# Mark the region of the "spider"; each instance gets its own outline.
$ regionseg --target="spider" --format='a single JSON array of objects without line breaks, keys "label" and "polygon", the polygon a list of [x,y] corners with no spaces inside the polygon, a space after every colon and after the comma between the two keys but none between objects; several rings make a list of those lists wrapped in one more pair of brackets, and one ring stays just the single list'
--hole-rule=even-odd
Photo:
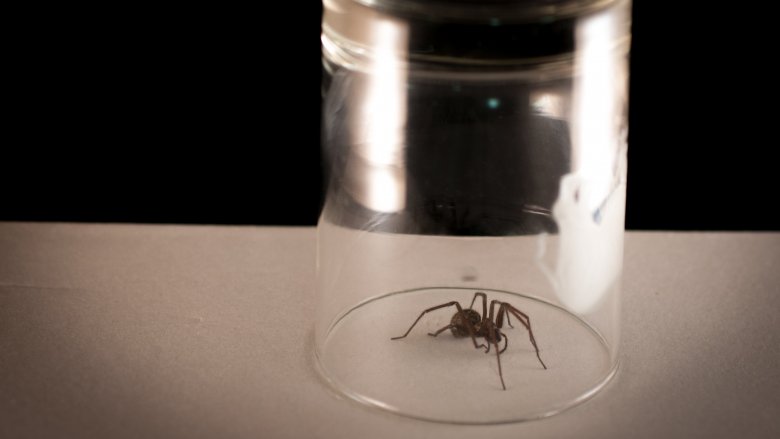
[{"label": "spider", "polygon": [[[535,349],[537,357],[543,368],[548,369],[541,358],[531,327],[529,317],[509,303],[496,300],[490,301],[489,313],[487,305],[487,295],[482,292],[476,292],[468,309],[463,309],[458,301],[453,301],[432,307],[423,311],[403,335],[390,338],[394,340],[405,338],[419,321],[426,313],[451,306],[455,306],[457,310],[451,319],[450,323],[444,327],[429,335],[435,337],[449,329],[456,338],[471,337],[475,348],[485,348],[485,353],[490,352],[490,343],[495,347],[500,378],[503,390],[506,390],[500,360],[500,354],[506,350],[508,345],[508,337],[501,331],[505,317],[508,325],[513,328],[509,318],[510,313],[517,318],[529,332],[530,341]],[[479,296],[482,300],[482,315],[472,309],[474,304]],[[483,337],[488,344],[477,343],[476,337]],[[498,345],[503,338],[504,345],[500,351]],[[494,312],[498,305],[498,313]]]}]

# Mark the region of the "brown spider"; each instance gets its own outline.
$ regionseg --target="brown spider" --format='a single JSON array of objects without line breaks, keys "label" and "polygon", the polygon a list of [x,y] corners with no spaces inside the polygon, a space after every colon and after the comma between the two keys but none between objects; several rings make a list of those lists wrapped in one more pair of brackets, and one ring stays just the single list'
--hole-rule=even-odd
[{"label": "brown spider", "polygon": [[[486,294],[482,292],[476,292],[468,309],[464,310],[457,300],[429,308],[423,311],[403,335],[390,338],[394,340],[405,338],[424,315],[429,312],[454,305],[458,309],[448,325],[428,335],[435,337],[449,329],[455,337],[460,338],[470,336],[476,348],[485,348],[485,353],[490,352],[490,344],[494,344],[498,364],[499,374],[503,390],[507,390],[503,378],[500,358],[500,354],[504,352],[508,345],[508,338],[501,330],[505,317],[509,326],[513,327],[509,319],[509,314],[514,315],[526,328],[529,332],[530,341],[535,349],[537,357],[542,366],[547,369],[539,354],[538,348],[530,324],[530,319],[527,315],[508,303],[496,300],[492,300],[488,311]],[[482,315],[472,309],[477,297],[482,297]],[[477,343],[476,337],[482,337],[487,341],[487,345]],[[504,348],[499,351],[498,344],[504,338]],[[495,305],[498,305],[498,314],[494,313]]]}]

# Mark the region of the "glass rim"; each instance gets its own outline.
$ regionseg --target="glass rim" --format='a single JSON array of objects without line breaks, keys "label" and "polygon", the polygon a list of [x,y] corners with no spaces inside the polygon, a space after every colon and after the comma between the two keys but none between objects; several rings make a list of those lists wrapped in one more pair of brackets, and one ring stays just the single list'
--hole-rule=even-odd
[{"label": "glass rim", "polygon": [[[499,20],[521,21],[532,20],[541,20],[579,15],[602,9],[613,3],[631,0],[347,0],[375,9],[393,14],[439,20],[444,19],[454,19],[468,21],[487,21],[495,23]],[[327,3],[340,0],[323,0]]]}]

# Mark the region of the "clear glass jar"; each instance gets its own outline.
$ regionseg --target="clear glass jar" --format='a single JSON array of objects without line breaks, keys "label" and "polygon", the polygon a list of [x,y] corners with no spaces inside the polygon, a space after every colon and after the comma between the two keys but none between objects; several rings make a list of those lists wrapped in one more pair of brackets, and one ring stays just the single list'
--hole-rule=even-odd
[{"label": "clear glass jar", "polygon": [[497,423],[532,419],[552,415],[593,395],[615,374],[618,365],[619,313],[624,227],[627,133],[627,61],[630,42],[630,1],[616,0],[459,0],[324,0],[323,41],[324,80],[323,142],[328,192],[318,227],[318,283],[314,354],[320,372],[335,389],[357,401],[408,416],[451,423]]}]

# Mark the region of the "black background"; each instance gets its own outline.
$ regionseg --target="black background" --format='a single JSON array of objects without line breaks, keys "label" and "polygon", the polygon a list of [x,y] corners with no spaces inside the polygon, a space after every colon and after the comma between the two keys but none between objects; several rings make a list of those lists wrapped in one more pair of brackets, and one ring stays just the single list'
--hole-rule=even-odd
[{"label": "black background", "polygon": [[[320,99],[320,4],[312,0],[249,9],[209,8],[101,10],[33,10],[12,33],[4,65],[6,71],[4,133],[0,156],[0,220],[314,225],[322,200],[319,141]],[[766,63],[771,27],[766,14],[750,8],[702,10],[694,6],[635,0],[633,16],[627,227],[631,229],[717,230],[779,230],[780,220],[773,208],[777,195],[774,128],[776,71]]]}]

